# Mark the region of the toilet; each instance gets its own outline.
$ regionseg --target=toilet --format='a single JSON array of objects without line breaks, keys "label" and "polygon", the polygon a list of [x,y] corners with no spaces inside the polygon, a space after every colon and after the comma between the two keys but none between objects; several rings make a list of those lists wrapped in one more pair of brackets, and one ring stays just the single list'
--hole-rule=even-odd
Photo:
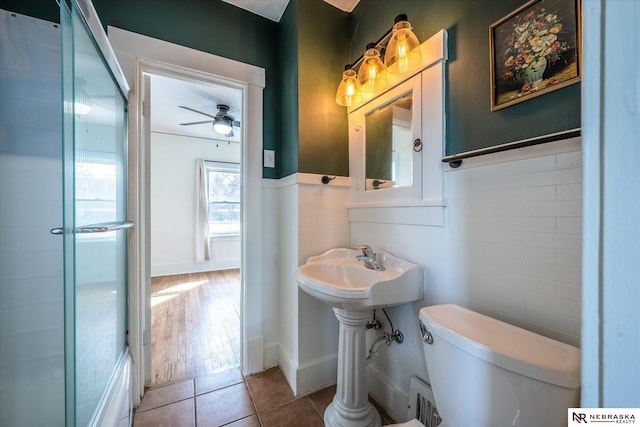
[{"label": "toilet", "polygon": [[[508,426],[520,427],[567,426],[567,408],[578,406],[580,381],[580,349],[452,304],[423,307],[419,314],[426,364],[438,412],[444,421],[438,427],[485,427]],[[414,424],[399,424],[395,426],[422,426],[413,419]]]}]

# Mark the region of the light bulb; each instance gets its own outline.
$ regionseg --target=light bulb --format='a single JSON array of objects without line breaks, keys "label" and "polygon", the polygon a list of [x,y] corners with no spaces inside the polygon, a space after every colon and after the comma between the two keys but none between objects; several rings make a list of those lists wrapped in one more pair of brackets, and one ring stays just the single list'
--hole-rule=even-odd
[{"label": "light bulb", "polygon": [[365,51],[362,64],[358,72],[358,78],[362,90],[366,92],[376,92],[384,89],[387,85],[386,72],[385,74],[384,65],[380,58],[380,53],[374,44],[369,44],[366,51]]},{"label": "light bulb", "polygon": [[359,91],[360,86],[358,81],[356,72],[351,67],[351,65],[347,65],[343,73],[342,80],[338,88],[336,95],[336,101],[339,105],[349,107],[357,104],[362,101]]},{"label": "light bulb", "polygon": [[232,130],[232,128],[229,122],[221,118],[216,118],[213,123],[214,131],[220,134],[225,135],[229,134]]},{"label": "light bulb", "polygon": [[409,47],[406,39],[406,35],[400,34],[397,39],[397,49],[396,47],[398,65],[400,72],[404,73],[408,71],[409,65],[408,55],[409,51]]},{"label": "light bulb", "polygon": [[392,31],[392,35],[387,46],[384,63],[387,69],[390,73],[406,73],[415,69],[420,65],[422,57],[421,54],[421,47],[419,42],[412,30],[411,24],[407,20],[406,15],[399,15],[396,19]]}]

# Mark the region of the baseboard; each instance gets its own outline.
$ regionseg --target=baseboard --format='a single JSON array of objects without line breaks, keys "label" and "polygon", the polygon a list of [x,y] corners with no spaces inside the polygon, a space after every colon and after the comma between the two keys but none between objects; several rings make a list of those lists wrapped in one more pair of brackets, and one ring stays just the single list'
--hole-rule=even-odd
[{"label": "baseboard", "polygon": [[294,394],[297,387],[297,364],[293,360],[288,352],[281,346],[279,346],[279,366],[281,371],[287,380],[289,385],[294,392]]},{"label": "baseboard", "polygon": [[337,373],[337,355],[334,354],[322,359],[317,359],[299,368],[284,348],[280,347],[278,364],[295,395],[300,396],[308,394],[336,383]]},{"label": "baseboard", "polygon": [[201,263],[171,264],[161,265],[151,265],[151,277],[203,272],[240,268],[240,258],[231,258],[226,259],[214,260]]},{"label": "baseboard", "polygon": [[263,351],[264,356],[263,357],[264,365],[264,369],[267,369],[275,367],[279,365],[279,343],[271,343],[269,344],[265,344]]},{"label": "baseboard", "polygon": [[394,385],[390,381],[387,377],[370,365],[367,368],[367,377],[368,391],[375,401],[380,404],[391,417],[398,422],[405,422],[407,419],[409,400],[408,394],[399,389]]},{"label": "baseboard", "polygon": [[298,368],[297,373],[297,386],[295,392],[296,396],[308,394],[336,383],[337,375],[337,354],[332,354],[320,359],[316,359]]},{"label": "baseboard", "polygon": [[117,365],[113,376],[105,394],[104,400],[100,403],[92,420],[89,426],[96,427],[131,426],[133,421],[131,416],[132,412],[131,391],[131,357],[127,348],[126,354],[120,360]]},{"label": "baseboard", "polygon": [[258,336],[260,337],[249,338],[246,343],[245,356],[246,357],[245,364],[243,368],[243,374],[248,375],[264,371],[264,349],[263,336]]}]

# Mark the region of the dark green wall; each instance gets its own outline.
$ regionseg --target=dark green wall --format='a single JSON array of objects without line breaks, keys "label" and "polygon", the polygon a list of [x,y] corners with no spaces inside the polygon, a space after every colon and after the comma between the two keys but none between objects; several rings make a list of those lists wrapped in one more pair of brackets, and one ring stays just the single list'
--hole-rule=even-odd
[{"label": "dark green wall", "polygon": [[447,70],[446,100],[447,104],[446,153],[452,154],[580,127],[580,84],[576,84],[495,112],[490,111],[489,64],[489,51],[488,28],[493,23],[525,3],[525,0],[423,0],[361,0],[350,16],[350,30],[352,46],[351,60],[355,60],[364,50],[366,43],[376,40],[393,25],[393,18],[400,13],[406,13],[420,41],[424,41],[441,29],[447,29],[449,36],[449,59]]},{"label": "dark green wall", "polygon": [[343,66],[349,61],[348,14],[333,7],[321,0],[291,0],[280,22],[280,38],[281,112],[281,177],[298,172],[348,176],[348,138],[346,109],[335,104],[335,93],[341,77]]},{"label": "dark green wall", "polygon": [[348,14],[320,0],[291,0],[298,3],[298,31],[299,36],[298,55],[298,70],[299,98],[298,103],[299,149],[299,163],[298,172],[349,176],[347,116],[346,108],[339,106],[335,101],[336,90],[340,82],[344,65],[348,62],[349,47],[348,34]]},{"label": "dark green wall", "polygon": [[297,2],[291,1],[286,9],[280,21],[279,36],[279,48],[280,54],[279,58],[280,80],[280,109],[281,113],[280,122],[280,153],[276,157],[278,168],[278,178],[293,174],[298,171],[298,142],[299,138],[298,115],[298,24],[297,16],[298,12]]},{"label": "dark green wall", "polygon": [[[580,85],[576,84],[495,112],[490,112],[488,26],[523,4],[525,0],[362,0],[351,14],[335,9],[321,0],[291,0],[279,24],[217,0],[185,0],[181,2],[160,2],[152,0],[93,0],[103,23],[262,67],[266,70],[266,86],[264,94],[264,148],[276,150],[276,168],[263,168],[265,178],[280,178],[298,172],[348,176],[347,110],[335,104],[334,97],[344,64],[355,60],[363,51],[366,43],[377,39],[390,28],[396,15],[406,12],[421,42],[443,28],[449,33],[449,56],[446,94],[447,106],[446,153],[451,154],[580,127]],[[58,8],[53,0],[0,0],[0,8],[53,21],[57,20]]]},{"label": "dark green wall", "polygon": [[[264,148],[279,151],[279,125],[278,38],[278,24],[272,21],[219,0],[193,0],[171,1],[143,0],[92,0],[97,12],[104,26],[110,25],[141,34],[264,68],[266,76],[266,86],[264,92],[264,118],[263,142]],[[0,8],[7,10],[48,20],[59,22],[59,9],[54,0],[0,0]],[[277,169],[263,168],[264,177],[274,178],[278,176]]]},{"label": "dark green wall", "polygon": [[0,9],[38,18],[53,22],[60,23],[60,10],[55,1],[35,0],[31,0],[27,1],[23,0],[0,0]]},{"label": "dark green wall", "polygon": [[[278,51],[277,46],[278,24],[274,22],[219,0],[193,0],[171,1],[143,0],[92,0],[103,25],[110,25],[159,39],[182,45],[264,68],[266,76],[266,85],[264,90],[263,141],[263,148],[278,151],[279,125],[277,118],[279,114],[278,89]],[[274,168],[263,168],[263,176],[274,177],[278,174]]]}]

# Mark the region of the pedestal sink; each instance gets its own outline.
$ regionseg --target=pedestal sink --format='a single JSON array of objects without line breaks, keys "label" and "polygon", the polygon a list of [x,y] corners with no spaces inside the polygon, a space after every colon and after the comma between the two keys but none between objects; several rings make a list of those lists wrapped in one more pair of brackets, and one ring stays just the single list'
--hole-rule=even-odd
[{"label": "pedestal sink", "polygon": [[339,323],[338,369],[336,395],[324,414],[324,425],[334,427],[379,427],[381,423],[379,414],[369,402],[366,384],[366,362],[365,325],[370,318],[372,308],[396,305],[423,299],[423,273],[419,266],[381,251],[376,254],[377,262],[385,267],[385,271],[378,271],[366,268],[363,262],[355,258],[363,253],[357,250],[342,248],[335,248],[317,256],[310,257],[305,264],[299,267],[296,273],[296,279],[301,289],[323,302],[332,306]]}]

